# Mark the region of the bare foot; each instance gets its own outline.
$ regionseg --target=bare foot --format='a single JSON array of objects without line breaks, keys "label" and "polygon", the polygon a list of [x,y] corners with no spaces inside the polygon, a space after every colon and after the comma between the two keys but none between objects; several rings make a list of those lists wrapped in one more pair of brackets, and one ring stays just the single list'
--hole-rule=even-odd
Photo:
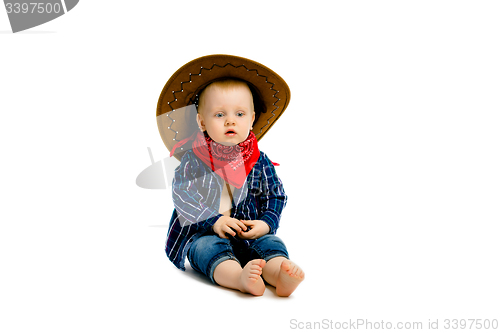
[{"label": "bare foot", "polygon": [[289,260],[284,260],[281,264],[279,273],[276,285],[276,292],[278,296],[288,296],[293,293],[297,286],[304,280],[305,274],[299,266]]},{"label": "bare foot", "polygon": [[261,279],[262,269],[266,265],[266,261],[261,259],[256,259],[247,263],[243,269],[241,273],[240,280],[240,291],[245,293],[249,293],[256,296],[262,296],[265,290],[265,285],[262,278]]}]

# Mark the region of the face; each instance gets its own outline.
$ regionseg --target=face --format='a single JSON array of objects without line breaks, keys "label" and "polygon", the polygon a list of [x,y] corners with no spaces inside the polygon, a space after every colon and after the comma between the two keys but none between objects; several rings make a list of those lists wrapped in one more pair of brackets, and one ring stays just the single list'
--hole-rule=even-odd
[{"label": "face", "polygon": [[198,124],[201,130],[206,131],[211,138],[218,143],[228,146],[232,146],[240,143],[247,139],[255,118],[252,95],[248,87],[242,86],[237,86],[226,89],[222,89],[218,87],[208,87],[204,95],[204,101],[203,106],[199,111],[197,118]]}]

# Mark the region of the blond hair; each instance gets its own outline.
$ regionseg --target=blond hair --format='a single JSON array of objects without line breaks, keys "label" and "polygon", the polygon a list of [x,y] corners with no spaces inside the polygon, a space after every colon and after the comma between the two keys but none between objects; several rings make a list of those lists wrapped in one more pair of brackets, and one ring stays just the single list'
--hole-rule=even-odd
[{"label": "blond hair", "polygon": [[[222,90],[231,90],[238,87],[244,87],[250,91],[253,96],[253,94],[248,84],[244,81],[238,80],[236,79],[228,78],[226,79],[218,80],[209,84],[208,86],[203,89],[199,96],[198,103],[198,112],[204,105],[204,96],[207,91],[212,90],[216,88]],[[252,108],[254,106],[252,102]]]}]

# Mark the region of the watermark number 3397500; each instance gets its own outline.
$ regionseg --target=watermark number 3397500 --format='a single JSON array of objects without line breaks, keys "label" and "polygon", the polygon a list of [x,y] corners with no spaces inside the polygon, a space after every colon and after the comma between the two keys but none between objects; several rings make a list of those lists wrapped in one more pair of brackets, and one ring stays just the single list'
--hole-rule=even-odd
[{"label": "watermark number 3397500", "polygon": [[14,33],[35,27],[62,16],[75,7],[79,0],[48,0],[42,1],[4,0],[5,7],[10,23],[12,30]]}]

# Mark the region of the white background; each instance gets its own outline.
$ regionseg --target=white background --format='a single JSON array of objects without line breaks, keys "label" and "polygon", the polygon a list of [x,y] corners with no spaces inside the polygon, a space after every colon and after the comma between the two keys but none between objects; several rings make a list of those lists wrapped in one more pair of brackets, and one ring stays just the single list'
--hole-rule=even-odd
[{"label": "white background", "polygon": [[[364,319],[374,322],[422,321],[426,329],[429,319],[439,319],[441,329],[445,319],[499,319],[500,310],[499,227],[500,171],[500,5],[495,1],[87,1],[81,1],[72,11],[52,22],[12,35],[6,12],[0,9],[0,138],[1,142],[0,331],[8,332],[197,332],[217,328],[219,332],[293,331],[290,321],[344,321]],[[157,101],[164,84],[177,68],[196,57],[216,53],[225,53],[251,58],[275,70],[288,82],[293,96],[286,113],[258,145],[275,161],[289,198],[278,233],[285,241],[293,260],[306,270],[306,280],[289,299],[278,298],[269,287],[264,297],[250,297],[212,285],[194,272],[179,272],[167,259],[163,247],[173,206],[167,190],[145,190],[135,185],[136,176],[151,163],[146,147],[150,147],[156,160],[168,156],[158,132],[155,117]]]}]

